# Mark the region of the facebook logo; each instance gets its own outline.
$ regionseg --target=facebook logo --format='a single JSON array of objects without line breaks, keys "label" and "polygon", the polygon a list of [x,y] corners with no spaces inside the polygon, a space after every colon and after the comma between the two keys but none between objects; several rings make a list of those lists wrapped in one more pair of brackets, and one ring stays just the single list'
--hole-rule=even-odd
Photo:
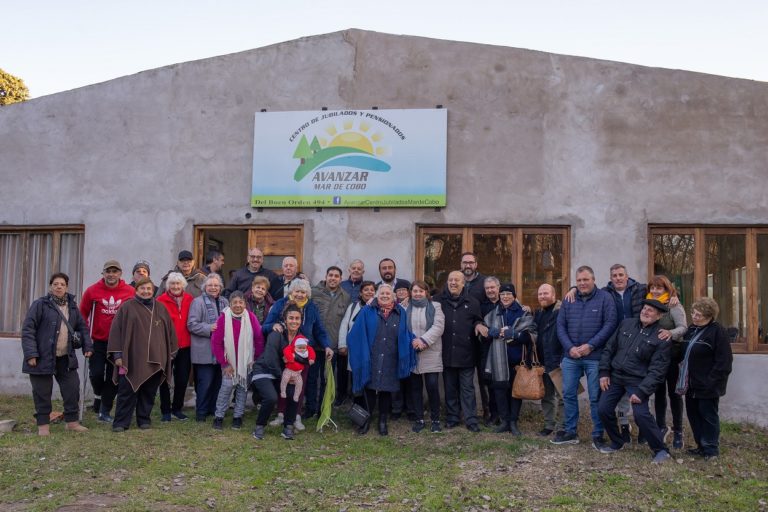
[{"label": "facebook logo", "polygon": [[334,196],[333,199],[333,204],[336,205],[340,205],[341,203],[341,197],[339,196]]}]

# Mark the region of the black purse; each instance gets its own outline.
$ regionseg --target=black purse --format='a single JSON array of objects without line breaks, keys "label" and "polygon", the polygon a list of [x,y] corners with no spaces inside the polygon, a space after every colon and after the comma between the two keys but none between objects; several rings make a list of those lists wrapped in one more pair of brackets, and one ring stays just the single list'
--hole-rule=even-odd
[{"label": "black purse", "polygon": [[365,399],[366,404],[366,408],[361,407],[359,404],[353,403],[353,404],[348,413],[348,416],[352,423],[358,427],[362,427],[369,421],[370,417],[370,413],[365,409],[369,408],[368,405],[367,395],[363,389],[363,395]]}]

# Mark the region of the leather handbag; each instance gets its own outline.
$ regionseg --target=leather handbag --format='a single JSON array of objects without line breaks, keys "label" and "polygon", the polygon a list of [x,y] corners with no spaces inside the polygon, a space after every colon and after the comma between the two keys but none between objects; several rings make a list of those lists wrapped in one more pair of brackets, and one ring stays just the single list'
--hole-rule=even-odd
[{"label": "leather handbag", "polygon": [[535,344],[533,344],[532,353],[532,358],[530,367],[526,365],[526,347],[523,345],[522,359],[520,364],[516,366],[516,371],[511,393],[513,398],[531,400],[539,400],[543,398],[545,394],[545,389],[543,380],[544,368],[539,362]]},{"label": "leather handbag", "polygon": [[[358,404],[353,404],[348,413],[348,416],[352,423],[358,427],[362,427],[368,422],[370,417],[370,413],[363,407]],[[363,390],[363,395],[366,402],[366,406],[368,406],[367,394]]]}]

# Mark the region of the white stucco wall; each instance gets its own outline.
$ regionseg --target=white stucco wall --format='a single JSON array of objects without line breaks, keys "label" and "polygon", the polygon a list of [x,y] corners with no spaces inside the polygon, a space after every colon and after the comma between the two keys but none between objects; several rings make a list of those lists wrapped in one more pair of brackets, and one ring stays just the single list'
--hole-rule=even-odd
[{"label": "white stucco wall", "polygon": [[[768,224],[768,84],[751,81],[508,48],[352,30],[297,40],[250,51],[156,69],[0,109],[0,172],[4,178],[0,196],[0,225],[85,224],[85,285],[97,280],[103,261],[117,257],[125,266],[141,258],[154,262],[153,276],[172,266],[179,248],[191,248],[194,224],[304,224],[304,269],[315,281],[327,266],[362,257],[371,277],[381,256],[393,256],[403,277],[414,277],[415,224],[546,224],[571,226],[571,267],[590,263],[602,283],[612,262],[624,262],[634,278],[647,279],[648,223]],[[448,206],[441,210],[255,210],[250,208],[253,112],[329,108],[430,108],[441,103],[448,111]],[[728,390],[734,415],[747,410],[768,420],[768,406],[748,399],[757,389],[736,377]],[[0,341],[0,390],[10,392],[24,385],[9,368],[19,362],[17,341]],[[768,367],[768,356],[740,356],[737,363],[760,376]]]}]

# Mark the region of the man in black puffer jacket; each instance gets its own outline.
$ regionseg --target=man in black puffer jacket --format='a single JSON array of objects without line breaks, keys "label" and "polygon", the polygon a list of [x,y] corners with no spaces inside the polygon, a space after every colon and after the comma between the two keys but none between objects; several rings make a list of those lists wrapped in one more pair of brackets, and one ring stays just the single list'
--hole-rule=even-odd
[{"label": "man in black puffer jacket", "polygon": [[534,320],[537,326],[538,337],[537,342],[537,352],[546,372],[543,377],[545,388],[545,395],[541,402],[545,423],[544,427],[538,434],[544,437],[551,435],[555,431],[561,432],[563,428],[563,399],[550,376],[550,372],[560,371],[563,349],[557,335],[557,317],[561,303],[556,300],[556,293],[553,286],[545,283],[539,287],[537,296],[540,307],[535,313]]},{"label": "man in black puffer jacket", "polygon": [[600,448],[601,453],[611,453],[623,448],[624,442],[617,424],[615,412],[616,405],[625,393],[629,394],[635,420],[654,453],[653,463],[662,463],[671,457],[664,442],[662,433],[650,412],[647,401],[654,393],[660,383],[664,381],[670,361],[670,345],[659,338],[659,320],[668,310],[665,305],[655,299],[645,299],[638,319],[632,318],[624,320],[605,346],[599,364],[600,386],[602,391],[598,411],[603,425],[612,443]]}]

